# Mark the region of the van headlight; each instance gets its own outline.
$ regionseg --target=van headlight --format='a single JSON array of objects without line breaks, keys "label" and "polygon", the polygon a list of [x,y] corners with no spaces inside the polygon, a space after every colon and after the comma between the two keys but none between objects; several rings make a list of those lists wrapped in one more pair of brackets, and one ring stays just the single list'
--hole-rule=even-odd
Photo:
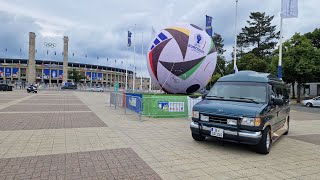
[{"label": "van headlight", "polygon": [[237,120],[233,119],[227,119],[227,124],[230,125],[237,125]]},{"label": "van headlight", "polygon": [[194,118],[199,118],[199,112],[197,111],[193,111],[192,116]]},{"label": "van headlight", "polygon": [[208,116],[201,114],[200,116],[200,120],[203,121],[209,121],[209,116]]},{"label": "van headlight", "polygon": [[261,122],[261,118],[250,118],[244,117],[243,119],[242,117],[241,124],[241,125],[250,126],[260,126]]}]

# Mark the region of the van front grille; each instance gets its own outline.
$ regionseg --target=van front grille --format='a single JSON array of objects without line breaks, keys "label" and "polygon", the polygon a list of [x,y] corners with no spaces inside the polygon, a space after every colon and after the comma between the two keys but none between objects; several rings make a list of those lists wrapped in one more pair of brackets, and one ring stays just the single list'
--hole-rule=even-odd
[{"label": "van front grille", "polygon": [[209,121],[212,122],[222,124],[227,124],[227,117],[212,116],[209,116]]}]

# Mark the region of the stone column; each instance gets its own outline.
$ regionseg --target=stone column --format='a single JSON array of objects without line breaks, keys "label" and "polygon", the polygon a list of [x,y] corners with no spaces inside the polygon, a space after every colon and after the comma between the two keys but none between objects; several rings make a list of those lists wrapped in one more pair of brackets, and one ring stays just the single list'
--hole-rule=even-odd
[{"label": "stone column", "polygon": [[64,42],[63,57],[64,55],[63,66],[63,82],[67,82],[68,80],[68,42],[69,40],[67,36],[64,36],[63,40]]},{"label": "stone column", "polygon": [[35,82],[36,75],[35,74],[35,40],[36,36],[34,32],[29,32],[29,53],[28,68],[28,72],[27,81],[30,85],[31,84]]}]

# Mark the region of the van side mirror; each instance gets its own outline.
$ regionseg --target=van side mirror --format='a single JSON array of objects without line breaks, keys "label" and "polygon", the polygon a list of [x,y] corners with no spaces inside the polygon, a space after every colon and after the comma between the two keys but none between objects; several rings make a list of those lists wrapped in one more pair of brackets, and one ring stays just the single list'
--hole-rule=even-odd
[{"label": "van side mirror", "polygon": [[281,98],[273,98],[272,100],[274,105],[283,105],[284,104],[284,100]]}]

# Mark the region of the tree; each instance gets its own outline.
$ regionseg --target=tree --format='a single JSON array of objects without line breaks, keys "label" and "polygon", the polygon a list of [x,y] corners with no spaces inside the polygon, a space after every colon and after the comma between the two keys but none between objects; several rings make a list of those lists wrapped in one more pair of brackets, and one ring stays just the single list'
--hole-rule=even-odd
[{"label": "tree", "polygon": [[238,60],[237,61],[237,66],[239,70],[251,70],[259,72],[267,72],[269,70],[268,67],[268,63],[266,61],[252,53],[249,53],[244,55]]},{"label": "tree", "polygon": [[[300,98],[301,86],[306,83],[312,81],[317,78],[317,74],[320,70],[319,65],[320,54],[318,49],[314,48],[312,43],[306,36],[296,33],[292,38],[284,43],[283,48],[283,80],[287,82],[292,83],[297,82],[297,102],[300,103]],[[274,69],[277,67],[277,61],[274,59],[273,65]]]},{"label": "tree", "polygon": [[221,35],[217,33],[214,33],[214,37],[213,35],[212,39],[216,48],[218,54],[217,58],[217,62],[216,69],[214,74],[219,73],[220,75],[224,75],[225,74],[225,70],[226,62],[225,57],[223,55],[226,50],[222,48],[224,48],[224,41]]},{"label": "tree", "polygon": [[71,79],[76,83],[78,83],[81,79],[85,79],[86,77],[85,78],[85,73],[83,72],[81,72],[77,70],[74,68],[72,70],[68,72],[68,76],[70,80]]},{"label": "tree", "polygon": [[215,84],[218,79],[222,77],[222,75],[218,73],[215,73],[211,78],[209,84],[207,85],[207,89],[210,89],[211,88],[213,84]]},{"label": "tree", "polygon": [[[263,58],[272,55],[272,52],[275,47],[277,43],[277,39],[279,39],[280,32],[276,32],[276,26],[271,26],[271,21],[273,20],[274,16],[269,16],[264,13],[258,12],[251,12],[250,17],[249,15],[250,20],[247,21],[248,25],[243,28],[242,27],[242,31],[238,36],[238,48],[241,48],[241,53],[243,54],[251,52],[252,53],[256,56],[260,58]],[[244,51],[247,50],[247,52]]]},{"label": "tree", "polygon": [[317,28],[312,32],[306,33],[305,36],[310,40],[314,47],[318,48],[319,50],[320,48],[320,27],[319,29]]}]

